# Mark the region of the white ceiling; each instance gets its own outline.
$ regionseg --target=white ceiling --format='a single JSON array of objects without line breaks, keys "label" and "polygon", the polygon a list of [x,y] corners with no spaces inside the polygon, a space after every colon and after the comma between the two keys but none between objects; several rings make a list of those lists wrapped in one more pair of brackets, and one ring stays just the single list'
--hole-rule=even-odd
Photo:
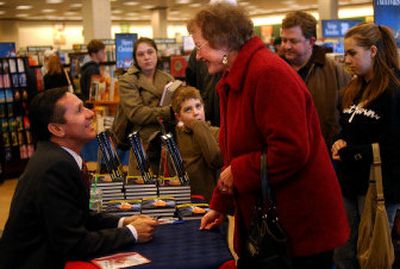
[{"label": "white ceiling", "polygon": [[[0,20],[14,19],[23,20],[35,20],[40,21],[44,20],[53,21],[82,21],[82,0],[0,0]],[[208,0],[111,0],[111,7],[112,21],[151,21],[152,9],[160,7],[166,7],[168,12],[168,21],[184,21],[189,18],[202,7],[210,1]],[[238,4],[245,6],[252,16],[270,15],[280,13],[285,13],[292,10],[314,10],[318,9],[318,0],[238,0]],[[339,0],[339,6],[346,6],[371,3],[371,0]],[[62,3],[48,3],[54,1]]]}]

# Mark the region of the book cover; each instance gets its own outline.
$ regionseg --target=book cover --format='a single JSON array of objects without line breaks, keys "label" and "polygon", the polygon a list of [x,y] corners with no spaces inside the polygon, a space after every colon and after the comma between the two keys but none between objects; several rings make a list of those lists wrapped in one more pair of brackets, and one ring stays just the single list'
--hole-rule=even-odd
[{"label": "book cover", "polygon": [[183,220],[195,219],[199,219],[207,213],[209,209],[209,204],[205,203],[200,203],[198,204],[187,204],[177,205],[177,215]]},{"label": "book cover", "polygon": [[150,263],[150,260],[146,258],[140,254],[136,252],[127,252],[123,253],[119,253],[94,259],[91,262],[98,266],[102,269],[115,269],[124,268],[128,267],[141,265],[143,264]]},{"label": "book cover", "polygon": [[175,208],[176,203],[174,198],[166,196],[162,196],[158,197],[148,197],[143,199],[142,204],[142,209],[158,209]]},{"label": "book cover", "polygon": [[180,87],[183,83],[183,82],[179,80],[175,80],[170,82],[165,85],[159,104],[159,106],[167,106],[171,104],[171,102],[172,96],[175,90]]},{"label": "book cover", "polygon": [[121,213],[125,212],[131,214],[135,213],[133,212],[140,213],[141,209],[141,199],[137,199],[135,200],[112,200],[107,203],[107,207],[106,212],[113,213]]}]

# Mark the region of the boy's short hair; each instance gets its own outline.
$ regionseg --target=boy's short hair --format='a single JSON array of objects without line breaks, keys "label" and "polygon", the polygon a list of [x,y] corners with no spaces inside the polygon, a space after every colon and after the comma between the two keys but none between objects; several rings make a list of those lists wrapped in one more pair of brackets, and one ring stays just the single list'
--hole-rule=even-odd
[{"label": "boy's short hair", "polygon": [[172,97],[172,105],[171,103],[172,108],[175,113],[179,113],[182,107],[182,103],[187,100],[190,99],[198,99],[203,103],[204,103],[199,91],[199,90],[193,87],[189,86],[180,86],[174,93]]},{"label": "boy's short hair", "polygon": [[89,55],[95,54],[101,50],[106,48],[103,42],[99,40],[95,39],[92,39],[87,46],[87,48]]}]

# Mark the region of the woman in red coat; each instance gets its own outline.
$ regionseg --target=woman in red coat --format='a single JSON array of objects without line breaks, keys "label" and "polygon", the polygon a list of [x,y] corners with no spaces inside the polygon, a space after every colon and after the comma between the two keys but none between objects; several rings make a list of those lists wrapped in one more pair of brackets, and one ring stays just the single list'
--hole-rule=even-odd
[{"label": "woman in red coat", "polygon": [[220,144],[224,159],[224,165],[218,184],[213,193],[210,212],[203,217],[200,229],[210,229],[220,224],[226,214],[234,213],[236,222],[234,245],[239,257],[244,254],[243,243],[247,236],[254,205],[260,194],[260,158],[262,149],[266,147],[269,182],[275,194],[280,223],[288,234],[289,246],[294,268],[330,268],[332,261],[332,250],[346,242],[349,231],[339,185],[320,131],[318,116],[313,104],[311,96],[302,80],[285,62],[268,50],[259,38],[253,36],[253,24],[242,8],[226,4],[209,5],[188,22],[188,29],[192,36],[197,48],[197,59],[205,61],[210,74],[225,72],[217,87],[220,98],[221,121]]}]

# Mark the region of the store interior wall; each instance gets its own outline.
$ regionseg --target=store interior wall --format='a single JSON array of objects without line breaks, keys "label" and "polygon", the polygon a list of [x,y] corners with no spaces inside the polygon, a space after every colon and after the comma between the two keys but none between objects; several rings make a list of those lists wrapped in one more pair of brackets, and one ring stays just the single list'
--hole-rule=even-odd
[{"label": "store interior wall", "polygon": [[[45,21],[41,22],[18,20],[4,20],[0,22],[0,42],[16,42],[17,48],[29,46],[34,46],[51,45],[56,48],[61,49],[71,49],[73,44],[84,44],[83,29],[82,22],[74,22],[70,21],[62,22],[57,22]],[[152,27],[150,22],[113,22],[111,32],[113,37],[115,33],[127,32],[136,33],[140,36],[153,37]],[[338,18],[342,19],[347,18],[365,16],[373,16],[373,11],[372,4],[368,5],[363,4],[350,7],[341,7],[338,11]],[[177,38],[177,42],[180,42],[179,38],[188,35],[185,22],[170,22],[167,28],[167,38]],[[286,14],[276,14],[278,15],[260,16],[253,17],[254,26],[267,25],[275,25],[280,23]],[[310,11],[318,19],[318,11]]]}]

